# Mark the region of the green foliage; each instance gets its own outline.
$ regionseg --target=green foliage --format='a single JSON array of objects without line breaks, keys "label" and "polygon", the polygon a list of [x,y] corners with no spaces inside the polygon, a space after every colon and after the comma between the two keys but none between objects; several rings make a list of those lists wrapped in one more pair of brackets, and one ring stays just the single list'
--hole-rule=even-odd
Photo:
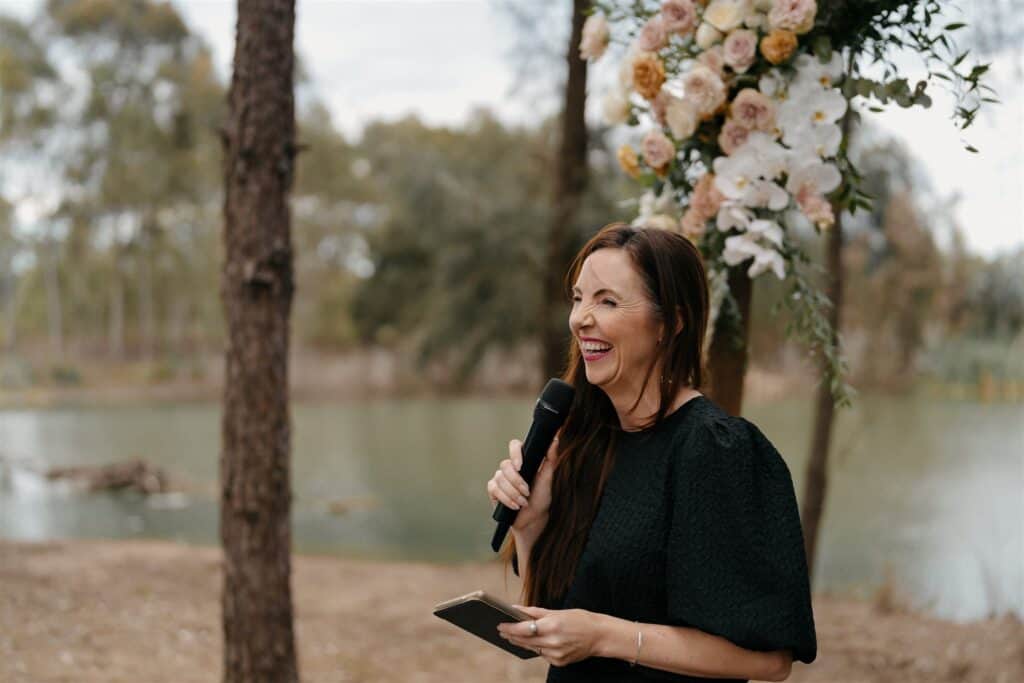
[{"label": "green foliage", "polygon": [[[880,65],[884,71],[881,79],[863,78],[859,72],[866,65],[859,59],[846,86],[847,96],[858,95],[884,105],[892,102],[903,108],[914,106],[930,107],[932,99],[925,92],[929,84],[947,87],[955,97],[953,121],[962,131],[971,125],[983,102],[996,102],[992,88],[982,82],[990,63],[965,65],[970,50],[958,48],[954,33],[967,25],[963,22],[949,22],[944,18],[952,5],[935,0],[838,0],[833,2],[820,2],[812,40],[828,40],[833,48],[845,48],[870,59],[870,65]],[[927,77],[912,87],[900,74],[895,58],[902,53],[912,53],[920,57],[927,70]],[[966,143],[968,151],[978,151]]]}]

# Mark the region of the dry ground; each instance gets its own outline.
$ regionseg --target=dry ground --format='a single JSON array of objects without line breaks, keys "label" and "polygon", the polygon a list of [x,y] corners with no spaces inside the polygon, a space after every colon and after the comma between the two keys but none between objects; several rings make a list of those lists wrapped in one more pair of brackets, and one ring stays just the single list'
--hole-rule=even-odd
[{"label": "dry ground", "polygon": [[[153,541],[79,541],[36,544],[0,541],[0,682],[147,683],[219,682],[221,638],[219,619],[220,550]],[[392,563],[313,556],[296,556],[293,576],[301,676],[304,682],[376,681],[429,682],[470,681],[543,681],[547,665],[541,659],[522,662],[432,616],[433,604],[481,587],[514,600],[519,581],[510,575],[507,586],[497,562],[444,566],[425,563]],[[1024,625],[1009,617],[960,625],[868,603],[815,595],[815,611],[819,642],[819,657],[812,665],[796,664],[790,680],[799,683],[947,682],[1016,683],[1024,680]]]}]

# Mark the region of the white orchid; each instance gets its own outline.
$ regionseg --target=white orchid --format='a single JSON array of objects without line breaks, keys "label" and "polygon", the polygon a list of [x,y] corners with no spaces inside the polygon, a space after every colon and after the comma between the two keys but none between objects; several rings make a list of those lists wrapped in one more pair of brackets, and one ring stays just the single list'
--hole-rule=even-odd
[{"label": "white orchid", "polygon": [[754,219],[753,212],[745,208],[737,202],[725,201],[720,207],[716,217],[716,226],[719,231],[723,232],[727,232],[732,229],[737,229],[744,232]]},{"label": "white orchid", "polygon": [[841,175],[837,167],[831,163],[823,162],[816,157],[791,169],[787,178],[786,189],[794,196],[802,191],[810,190],[819,195],[824,196],[836,189],[842,180]]},{"label": "white orchid", "polygon": [[785,173],[787,166],[787,150],[773,140],[771,136],[758,130],[750,133],[746,141],[729,156],[716,158],[713,162],[716,188],[728,199],[740,200],[747,206],[785,206],[786,202],[780,197],[781,188],[770,181]]},{"label": "white orchid", "polygon": [[800,88],[790,87],[788,98],[779,106],[777,121],[783,132],[783,142],[792,147],[800,145],[806,137],[811,134],[814,127],[833,124],[846,113],[847,101],[836,88],[822,89],[813,83]]},{"label": "white orchid", "polygon": [[770,268],[781,281],[785,276],[785,263],[781,255],[774,249],[763,246],[759,243],[759,234],[748,232],[742,234],[726,238],[723,254],[723,260],[727,265],[735,266],[753,257],[753,262],[747,272],[748,277],[754,278]]},{"label": "white orchid", "polygon": [[783,239],[783,231],[777,222],[764,219],[758,219],[751,222],[748,228],[749,233],[759,237],[781,247]]},{"label": "white orchid", "polygon": [[799,54],[793,62],[796,69],[796,75],[793,80],[794,87],[802,88],[809,84],[815,84],[822,88],[830,88],[842,77],[844,68],[841,55],[834,51],[829,62],[823,63],[815,56],[807,53]]},{"label": "white orchid", "polygon": [[792,159],[802,159],[810,157],[831,158],[837,154],[841,143],[842,135],[840,127],[835,124],[824,124],[807,128],[804,137],[800,138],[791,148],[791,166],[795,165]]}]

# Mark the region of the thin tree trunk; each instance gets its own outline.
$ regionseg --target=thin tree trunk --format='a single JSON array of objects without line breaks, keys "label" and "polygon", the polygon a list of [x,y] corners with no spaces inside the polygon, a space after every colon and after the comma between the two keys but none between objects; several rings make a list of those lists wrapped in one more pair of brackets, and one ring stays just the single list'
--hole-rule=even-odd
[{"label": "thin tree trunk", "polygon": [[141,338],[141,355],[144,360],[149,361],[153,359],[155,353],[156,339],[156,325],[152,265],[152,244],[150,218],[144,216],[137,243],[136,264],[138,295],[138,309]]},{"label": "thin tree trunk", "polygon": [[113,358],[121,360],[124,356],[124,319],[125,297],[122,269],[122,260],[121,253],[122,247],[115,245],[113,250],[115,251],[110,291],[110,309],[108,335],[108,345],[109,353]]},{"label": "thin tree trunk", "polygon": [[726,328],[725,316],[721,314],[717,317],[716,326],[708,356],[708,369],[710,376],[709,396],[728,413],[736,416],[740,415],[742,408],[744,381],[748,363],[749,332],[750,328],[749,320],[752,302],[753,286],[751,279],[747,275],[749,264],[730,267],[728,271],[728,280],[729,290],[737,304],[741,319],[738,334],[743,343],[739,347],[735,344],[733,331]]},{"label": "thin tree trunk", "polygon": [[290,472],[290,425],[288,390],[289,321],[294,281],[288,198],[294,170],[295,138],[293,75],[294,0],[238,0],[237,33],[227,123],[223,131],[225,194],[224,260],[221,293],[227,327],[226,366],[222,427],[220,532],[224,551],[223,614],[224,682],[290,683],[298,680],[291,591]]},{"label": "thin tree trunk", "polygon": [[[804,486],[802,509],[802,524],[809,575],[813,578],[819,529],[827,492],[827,472],[835,405],[829,382],[825,378],[827,371],[827,358],[821,353],[821,371],[823,378],[818,387],[815,405],[815,416]],[[843,289],[842,250],[842,212],[839,206],[834,204],[835,224],[827,233],[826,252],[826,276],[825,293],[833,304],[828,313],[828,319],[832,332],[832,343],[837,344],[839,340]],[[852,122],[852,105],[848,100],[846,112],[841,123],[843,141],[848,141]],[[851,54],[847,74],[852,73],[853,58]]]},{"label": "thin tree trunk", "polygon": [[19,281],[12,271],[5,276],[8,283],[5,305],[5,311],[6,333],[4,343],[5,352],[13,353],[17,344],[17,317],[22,304],[24,288],[19,286]]},{"label": "thin tree trunk", "polygon": [[553,209],[547,237],[543,291],[541,299],[541,329],[543,370],[542,383],[552,376],[561,376],[566,363],[568,336],[565,302],[562,286],[563,278],[571,260],[574,243],[575,223],[587,179],[587,131],[584,116],[586,97],[587,63],[579,55],[582,27],[591,4],[590,0],[574,0],[572,20],[567,56],[568,75],[565,93],[560,146],[556,164]]},{"label": "thin tree trunk", "polygon": [[59,278],[59,265],[56,253],[58,247],[55,240],[47,235],[40,246],[40,250],[47,301],[47,307],[49,334],[51,351],[53,357],[59,361],[63,358],[63,348],[62,301]]}]

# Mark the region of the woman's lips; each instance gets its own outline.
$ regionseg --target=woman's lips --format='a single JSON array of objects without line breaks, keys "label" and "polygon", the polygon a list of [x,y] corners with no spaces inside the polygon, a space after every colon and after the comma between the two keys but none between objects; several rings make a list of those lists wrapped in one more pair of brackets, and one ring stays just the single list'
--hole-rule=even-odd
[{"label": "woman's lips", "polygon": [[611,353],[612,349],[608,349],[608,350],[600,352],[591,352],[583,351],[582,353],[585,361],[590,362],[598,360],[606,356]]}]

